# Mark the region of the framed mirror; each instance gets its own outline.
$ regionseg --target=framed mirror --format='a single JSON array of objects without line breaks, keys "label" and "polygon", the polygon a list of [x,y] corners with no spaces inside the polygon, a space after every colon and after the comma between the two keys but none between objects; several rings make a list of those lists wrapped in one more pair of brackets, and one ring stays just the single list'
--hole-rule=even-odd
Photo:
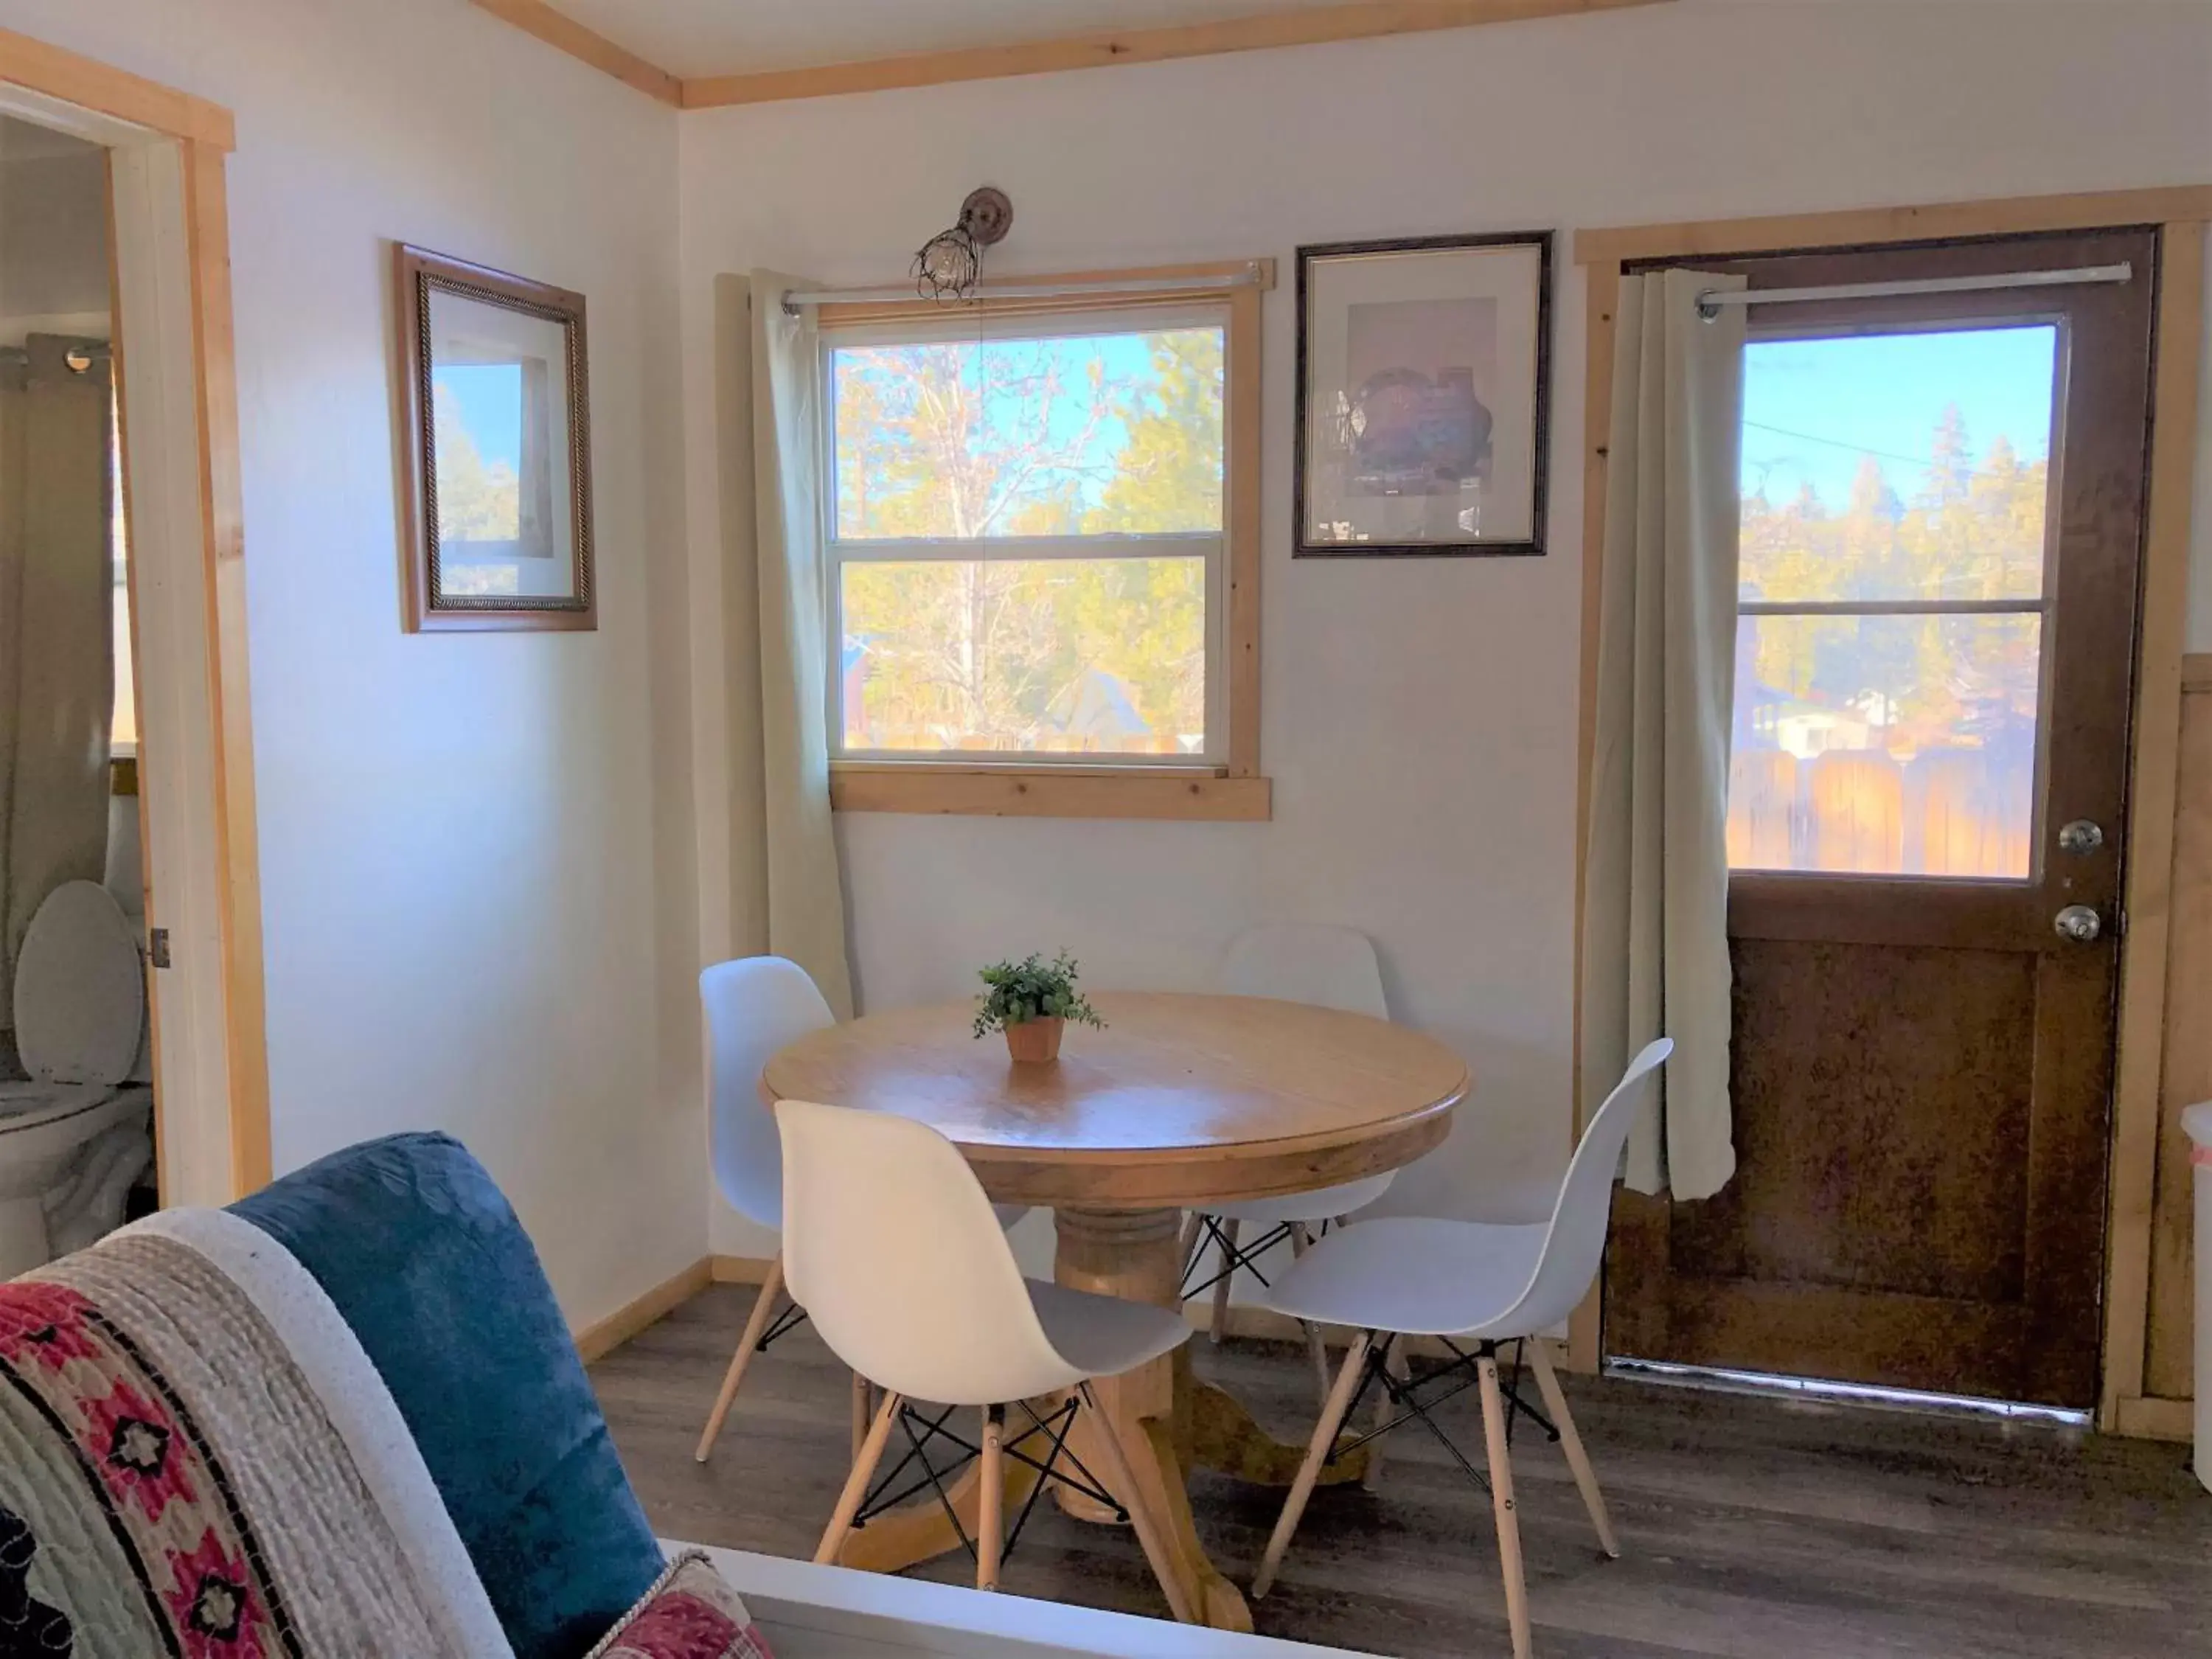
[{"label": "framed mirror", "polygon": [[396,248],[404,416],[407,626],[410,630],[595,629],[585,298],[580,295],[402,245]]}]

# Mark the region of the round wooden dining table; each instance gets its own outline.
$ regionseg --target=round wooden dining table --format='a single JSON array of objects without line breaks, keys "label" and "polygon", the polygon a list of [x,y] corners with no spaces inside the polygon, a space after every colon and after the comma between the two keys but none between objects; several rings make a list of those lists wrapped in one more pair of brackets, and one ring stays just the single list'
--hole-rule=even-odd
[{"label": "round wooden dining table", "polygon": [[[959,1147],[992,1200],[1054,1210],[1057,1282],[1075,1288],[1177,1308],[1185,1265],[1179,1243],[1185,1209],[1319,1189],[1400,1168],[1441,1143],[1470,1084],[1466,1066],[1449,1048],[1413,1030],[1363,1015],[1279,1000],[1193,994],[1121,992],[1092,997],[1105,1029],[1067,1027],[1060,1059],[1047,1064],[1014,1063],[1000,1038],[974,1039],[972,1002],[879,1012],[807,1036],[773,1055],[761,1078],[763,1096],[892,1112],[930,1124]],[[1277,1442],[1227,1393],[1194,1381],[1187,1350],[1097,1385],[1099,1407],[1116,1419],[1139,1492],[1115,1493],[1158,1517],[1185,1604],[1222,1629],[1252,1628],[1244,1597],[1212,1564],[1196,1536],[1186,1492],[1186,1471],[1203,1466],[1266,1485],[1290,1485],[1304,1449]],[[932,1498],[878,1516],[850,1535],[838,1559],[848,1566],[892,1571],[963,1545],[945,1506]],[[972,1536],[981,1506],[974,1466],[950,1492],[961,1526]],[[1039,1477],[1009,1458],[1001,1513],[1017,1513]],[[1358,1480],[1364,1472],[1364,1449],[1337,1459],[1325,1481]],[[1079,1422],[1073,1449],[1092,1473],[1107,1466]],[[1066,1492],[1060,1507],[1085,1519],[1111,1520],[1113,1512]]]}]

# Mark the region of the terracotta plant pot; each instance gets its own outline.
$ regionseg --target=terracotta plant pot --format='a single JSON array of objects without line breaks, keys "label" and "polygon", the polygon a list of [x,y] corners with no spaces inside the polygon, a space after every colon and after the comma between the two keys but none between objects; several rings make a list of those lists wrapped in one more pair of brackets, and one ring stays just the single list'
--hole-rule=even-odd
[{"label": "terracotta plant pot", "polygon": [[1051,1063],[1058,1060],[1065,1023],[1062,1018],[1050,1016],[1004,1027],[1006,1043],[1011,1059],[1018,1063]]}]

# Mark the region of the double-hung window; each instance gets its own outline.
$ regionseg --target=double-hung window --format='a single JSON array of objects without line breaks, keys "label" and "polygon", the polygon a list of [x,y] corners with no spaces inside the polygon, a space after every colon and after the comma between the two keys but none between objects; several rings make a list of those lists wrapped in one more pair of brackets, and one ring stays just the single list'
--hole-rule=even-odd
[{"label": "double-hung window", "polygon": [[828,723],[840,807],[1150,816],[1264,817],[1266,786],[1255,776],[1256,598],[1248,471],[1255,449],[1257,288],[1018,306],[828,307],[821,331],[823,522],[828,614]]}]

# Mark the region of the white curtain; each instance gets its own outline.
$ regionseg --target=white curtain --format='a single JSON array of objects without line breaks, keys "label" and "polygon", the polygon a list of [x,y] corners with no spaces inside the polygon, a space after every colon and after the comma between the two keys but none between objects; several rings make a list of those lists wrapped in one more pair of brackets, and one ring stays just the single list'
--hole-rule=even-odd
[{"label": "white curtain", "polygon": [[77,373],[68,365],[70,353],[91,343],[33,334],[27,343],[27,362],[0,364],[0,1028],[12,1027],[13,973],[23,938],[45,897],[64,881],[103,879],[109,816],[114,596],[110,376],[104,354]]},{"label": "white curtain", "polygon": [[843,891],[830,798],[827,730],[828,611],[818,502],[819,371],[817,336],[811,313],[787,313],[782,296],[804,284],[771,272],[754,272],[749,281],[752,524],[757,581],[760,762],[766,949],[805,968],[841,1019],[853,1015]]},{"label": "white curtain", "polygon": [[1732,977],[1726,934],[1726,823],[1736,623],[1744,309],[1725,307],[1710,321],[1695,308],[1699,291],[1743,287],[1742,278],[1670,270],[1621,279],[1616,326],[1603,556],[1598,695],[1585,878],[1583,1070],[1586,1110],[1594,1108],[1642,1044],[1662,1034],[1675,1039],[1656,1119],[1647,1114],[1629,1147],[1627,1178],[1639,1190],[1694,1201],[1720,1191],[1735,1171],[1729,1072]]}]

